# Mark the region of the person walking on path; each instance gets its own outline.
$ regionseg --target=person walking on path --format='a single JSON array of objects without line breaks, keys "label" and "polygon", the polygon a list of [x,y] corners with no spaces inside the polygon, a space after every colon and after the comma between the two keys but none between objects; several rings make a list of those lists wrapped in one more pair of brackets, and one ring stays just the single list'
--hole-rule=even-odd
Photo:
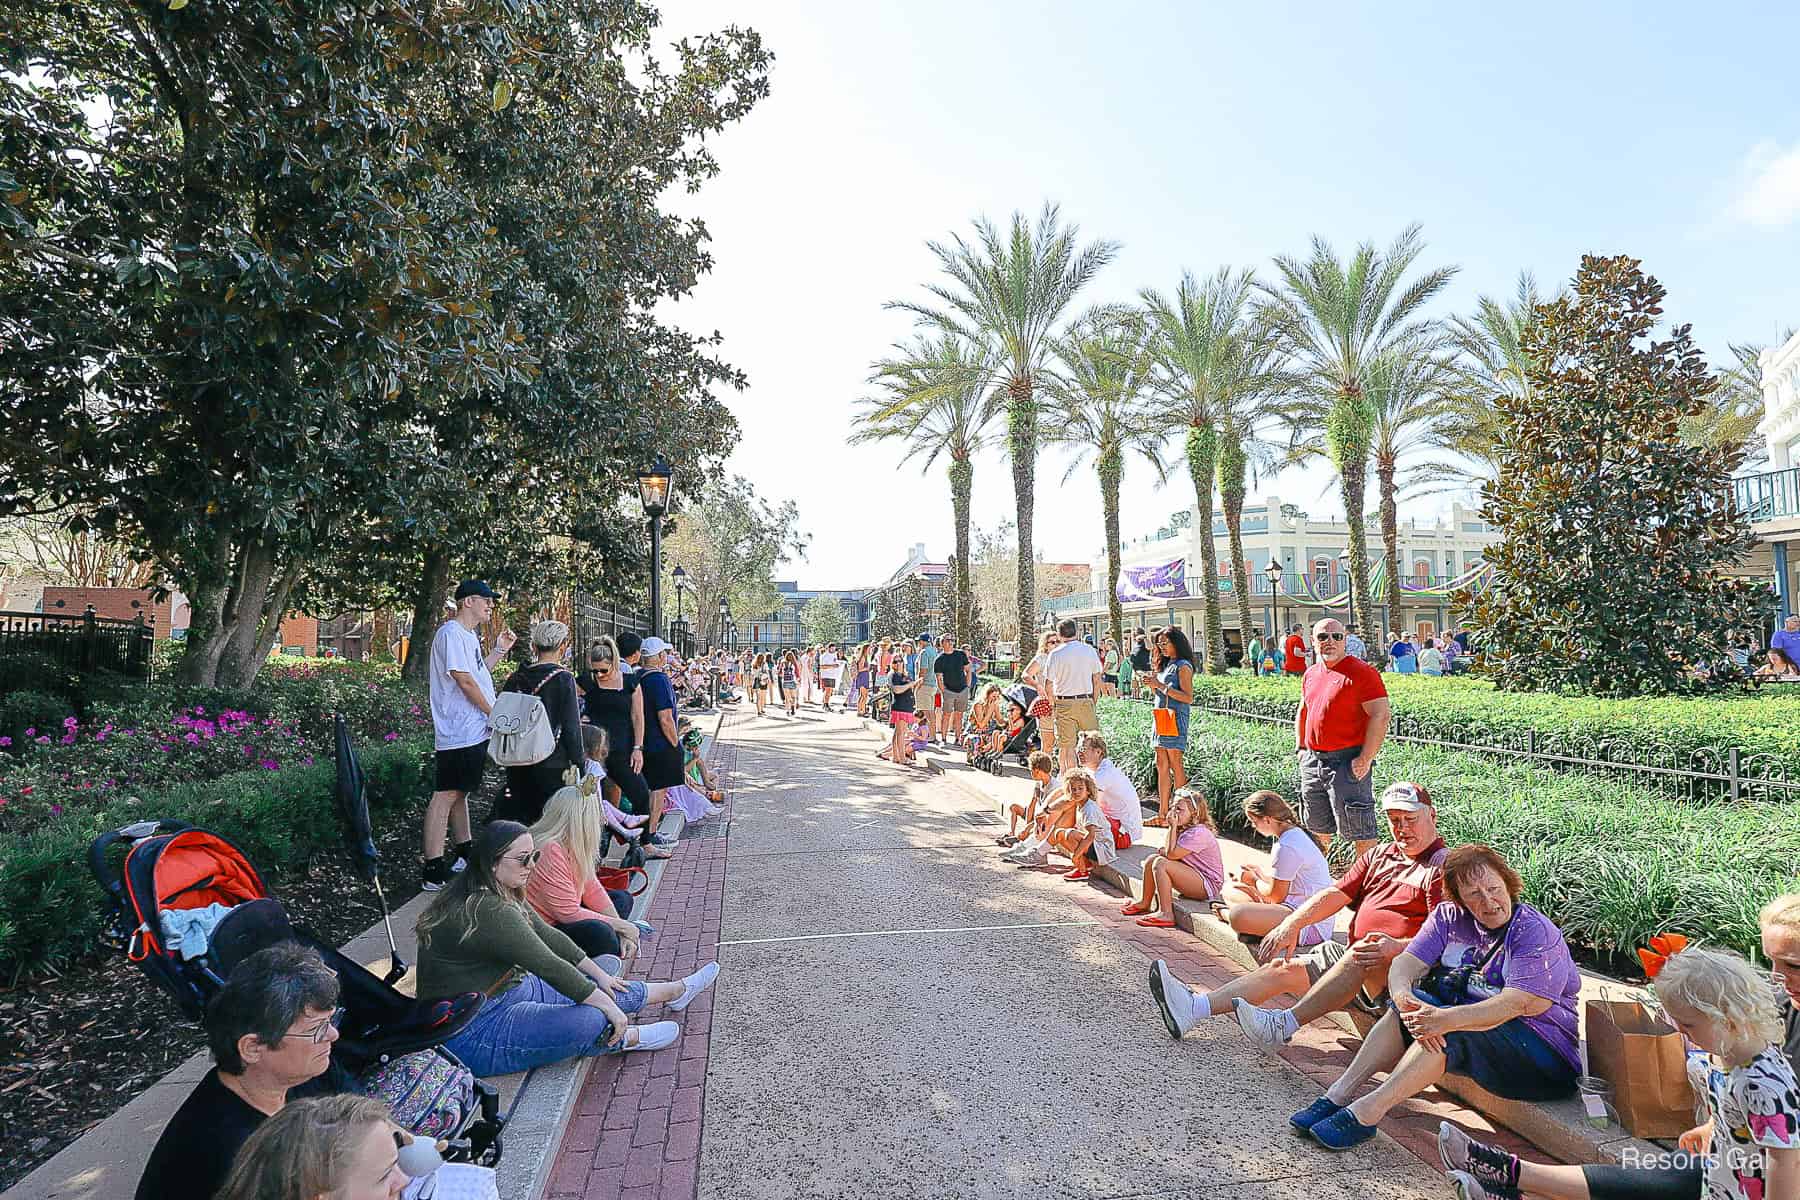
[{"label": "person walking on path", "polygon": [[954,638],[948,632],[939,638],[939,650],[933,662],[938,705],[933,714],[935,736],[941,741],[954,743],[960,733],[964,720],[970,709],[974,682],[971,662],[966,651],[955,647]]},{"label": "person walking on path", "polygon": [[1368,663],[1346,653],[1346,629],[1337,619],[1327,618],[1314,625],[1314,642],[1319,659],[1302,678],[1302,699],[1295,716],[1296,753],[1299,760],[1299,793],[1308,830],[1327,848],[1332,836],[1353,840],[1358,855],[1374,846],[1379,836],[1371,768],[1384,742],[1391,718],[1390,702],[1380,673]]},{"label": "person walking on path", "polygon": [[430,705],[434,729],[434,791],[427,808],[423,833],[422,887],[429,891],[439,890],[449,882],[453,869],[445,860],[446,825],[456,844],[458,867],[466,863],[472,840],[468,795],[479,791],[487,763],[488,717],[495,698],[491,670],[511,648],[517,638],[509,628],[498,633],[492,650],[484,656],[476,630],[492,616],[497,595],[484,581],[464,580],[455,590],[456,614],[439,627],[430,646]]},{"label": "person walking on path", "polygon": [[799,701],[799,676],[800,666],[796,652],[790,649],[783,653],[779,667],[779,688],[783,707],[789,717],[797,715]]},{"label": "person walking on path", "polygon": [[1307,668],[1305,641],[1301,635],[1301,625],[1295,624],[1282,644],[1282,669],[1284,674],[1296,676],[1303,675]]},{"label": "person walking on path", "polygon": [[1158,816],[1147,824],[1156,827],[1167,827],[1172,794],[1186,786],[1185,755],[1193,691],[1194,665],[1192,647],[1184,631],[1173,625],[1155,632],[1155,653],[1158,671],[1149,683],[1155,698],[1155,757],[1158,791]]},{"label": "person walking on path", "polygon": [[822,708],[830,712],[832,695],[838,686],[842,664],[836,643],[829,643],[822,649],[818,660],[822,691]]},{"label": "person walking on path", "polygon": [[555,743],[547,757],[531,765],[507,767],[507,789],[500,801],[495,804],[489,818],[511,820],[529,826],[542,816],[545,803],[557,789],[580,778],[587,765],[581,730],[582,699],[576,680],[563,661],[569,642],[569,626],[557,620],[534,622],[529,633],[535,661],[513,672],[501,691],[535,695],[543,705]]},{"label": "person walking on path", "polygon": [[1265,652],[1264,644],[1260,629],[1252,631],[1250,639],[1246,649],[1246,654],[1253,676],[1261,676],[1263,672],[1262,663]]},{"label": "person walking on path", "polygon": [[897,652],[892,657],[891,670],[886,681],[892,696],[890,715],[892,738],[889,746],[877,754],[898,765],[912,765],[915,761],[911,746],[911,727],[915,719],[916,682],[908,677],[905,654]]},{"label": "person walking on path", "polygon": [[909,669],[916,679],[915,704],[917,717],[927,740],[935,740],[939,729],[937,702],[938,679],[933,669],[939,652],[935,643],[929,635],[921,633],[916,640],[916,649]]},{"label": "person walking on path", "polygon": [[1066,619],[1059,623],[1057,632],[1061,641],[1046,657],[1043,672],[1051,702],[1051,712],[1060,764],[1064,770],[1075,765],[1075,739],[1081,731],[1097,729],[1096,699],[1100,686],[1102,667],[1095,649],[1077,636],[1078,628],[1073,620]]}]

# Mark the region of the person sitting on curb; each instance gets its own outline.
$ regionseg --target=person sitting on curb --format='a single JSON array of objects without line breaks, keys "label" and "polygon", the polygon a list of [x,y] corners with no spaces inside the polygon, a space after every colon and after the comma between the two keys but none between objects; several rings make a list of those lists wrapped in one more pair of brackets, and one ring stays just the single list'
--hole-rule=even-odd
[{"label": "person sitting on curb", "polygon": [[1145,829],[1142,805],[1137,791],[1127,775],[1108,756],[1108,744],[1099,731],[1091,729],[1079,732],[1076,739],[1075,752],[1078,763],[1092,773],[1099,788],[1098,801],[1105,815],[1118,823],[1134,844],[1143,838]]},{"label": "person sitting on curb", "polygon": [[1144,862],[1141,899],[1130,902],[1122,910],[1123,914],[1138,916],[1137,925],[1166,928],[1175,926],[1173,904],[1174,893],[1202,901],[1222,895],[1224,870],[1217,832],[1204,795],[1192,787],[1176,791],[1171,802],[1164,848]]},{"label": "person sitting on curb", "polygon": [[1079,805],[1068,792],[1066,773],[1060,785],[1049,791],[1039,806],[1039,813],[1027,836],[1011,849],[1002,852],[1001,858],[1024,868],[1040,868],[1050,865],[1050,851],[1056,848],[1058,833],[1077,827],[1079,816]]},{"label": "person sitting on curb", "polygon": [[283,1109],[247,1140],[217,1195],[224,1200],[397,1200],[413,1181],[400,1166],[399,1147],[414,1140],[394,1123],[386,1106],[371,1096],[342,1095],[296,1101]]},{"label": "person sitting on curb", "polygon": [[990,736],[997,728],[1003,719],[1003,698],[998,684],[987,684],[972,708],[960,737],[960,743],[971,756],[985,749]]},{"label": "person sitting on curb", "polygon": [[[1715,1138],[1719,1118],[1715,1107],[1713,1120],[1682,1135],[1679,1144],[1686,1160],[1665,1165],[1627,1167],[1608,1164],[1571,1166],[1530,1163],[1503,1149],[1477,1141],[1449,1122],[1439,1123],[1439,1154],[1459,1200],[1513,1199],[1527,1195],[1563,1200],[1604,1200],[1611,1197],[1702,1197],[1706,1186],[1705,1152],[1725,1162]],[[1771,964],[1781,1031],[1781,1053],[1791,1070],[1800,1077],[1800,893],[1777,897],[1761,910],[1759,922],[1763,953]],[[1672,956],[1654,981],[1658,999],[1668,1011],[1671,997],[1677,997],[1675,1008],[1697,1008],[1713,1027],[1725,1020],[1724,988],[1717,981],[1705,989],[1713,995],[1698,996],[1701,975],[1713,975],[1719,981],[1744,975],[1726,964],[1712,962],[1703,972],[1694,958],[1672,973],[1670,969],[1683,955]],[[1720,1054],[1724,1038],[1685,1028],[1682,1033],[1704,1050]],[[1765,1173],[1760,1181],[1769,1200],[1781,1195],[1776,1177]],[[1800,1195],[1800,1170],[1788,1166],[1788,1196]],[[1747,1110],[1768,1117],[1775,1107],[1765,1096],[1761,1107]],[[1728,1129],[1748,1129],[1747,1115],[1725,1122]],[[1722,1195],[1733,1195],[1734,1180],[1721,1178]],[[1739,1102],[1750,1097],[1740,1091],[1733,1098]],[[1730,1031],[1717,1027],[1710,1032],[1720,1036]],[[1700,1088],[1712,1100],[1712,1089]]]},{"label": "person sitting on curb", "polygon": [[[1495,849],[1479,843],[1451,849],[1441,869],[1447,901],[1437,906],[1389,969],[1390,1007],[1366,1037],[1349,1066],[1320,1098],[1290,1118],[1290,1124],[1328,1149],[1343,1150],[1373,1138],[1378,1123],[1397,1105],[1451,1073],[1468,1077],[1493,1094],[1512,1100],[1540,1102],[1572,1095],[1581,1072],[1577,1008],[1582,983],[1562,931],[1531,905],[1520,900],[1524,881]],[[1379,1072],[1387,1073],[1382,1083],[1364,1096],[1357,1093]]]},{"label": "person sitting on curb", "polygon": [[678,1013],[711,985],[719,970],[715,961],[678,982],[653,983],[617,978],[595,963],[574,941],[545,922],[525,901],[526,886],[539,855],[529,829],[514,822],[489,822],[477,835],[475,861],[431,902],[418,919],[418,996],[427,999],[482,990],[489,998],[471,1022],[444,1043],[478,1076],[504,1075],[575,1057],[661,1048],[675,1043],[680,1029],[674,1020],[633,1027],[629,1016],[656,1002]]},{"label": "person sitting on curb", "polygon": [[[1150,971],[1150,988],[1172,1037],[1179,1039],[1199,1021],[1235,1010],[1240,1025],[1259,1047],[1275,1054],[1301,1026],[1354,1004],[1373,1015],[1380,1013],[1389,967],[1442,898],[1441,866],[1448,851],[1437,830],[1435,809],[1424,786],[1413,783],[1394,783],[1380,797],[1395,839],[1364,852],[1338,882],[1304,901],[1263,938],[1259,952],[1263,966],[1211,993],[1191,991],[1177,981],[1164,960],[1156,960]],[[1296,956],[1301,932],[1347,908],[1354,909],[1348,946],[1330,939]],[[1255,1006],[1284,993],[1301,995],[1290,1010],[1267,1010]]]},{"label": "person sitting on curb", "polygon": [[[1242,937],[1263,938],[1308,898],[1333,886],[1327,861],[1314,839],[1302,828],[1292,808],[1278,793],[1264,790],[1245,798],[1243,812],[1256,833],[1273,841],[1271,863],[1266,867],[1247,863],[1214,906],[1215,913]],[[1328,917],[1302,930],[1296,945],[1304,949],[1332,939],[1333,921]]]},{"label": "person sitting on curb", "polygon": [[1114,860],[1118,852],[1111,823],[1098,803],[1099,789],[1092,772],[1076,766],[1065,773],[1063,790],[1075,811],[1073,822],[1067,827],[1048,831],[1048,844],[1070,857],[1072,866],[1062,877],[1070,882],[1090,879],[1092,865],[1104,865]]},{"label": "person sitting on curb", "polygon": [[541,855],[526,881],[525,899],[534,911],[596,961],[610,955],[626,963],[637,957],[641,930],[616,906],[613,896],[600,885],[594,872],[603,825],[597,792],[569,785],[556,791],[545,806],[543,816],[529,831]]},{"label": "person sitting on curb", "polygon": [[289,940],[244,957],[206,1008],[204,1028],[215,1065],[182,1103],[155,1143],[135,1193],[135,1200],[211,1200],[222,1188],[239,1150],[257,1129],[303,1091],[324,1095],[340,1090],[331,1079],[331,1048],[337,1037],[339,980],[314,951]]},{"label": "person sitting on curb", "polygon": [[1040,806],[1047,806],[1046,801],[1058,788],[1055,780],[1054,759],[1043,751],[1033,751],[1028,760],[1028,769],[1034,782],[1034,790],[1026,805],[1011,804],[1008,832],[995,840],[1003,847],[1012,847],[1020,842],[1017,832],[1022,825],[1028,832],[1034,826]]}]

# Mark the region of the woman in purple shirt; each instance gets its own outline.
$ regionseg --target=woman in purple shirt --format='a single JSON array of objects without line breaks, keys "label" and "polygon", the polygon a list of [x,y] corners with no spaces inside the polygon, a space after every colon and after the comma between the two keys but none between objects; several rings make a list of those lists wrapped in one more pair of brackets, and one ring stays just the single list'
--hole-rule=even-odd
[{"label": "woman in purple shirt", "polygon": [[[1467,843],[1450,851],[1443,865],[1444,889],[1450,900],[1436,907],[1389,971],[1390,1008],[1366,1038],[1352,1063],[1322,1098],[1289,1119],[1294,1126],[1330,1149],[1344,1149],[1370,1139],[1387,1111],[1431,1085],[1447,1072],[1468,1076],[1493,1093],[1509,1099],[1539,1101],[1570,1095],[1580,1071],[1576,1012],[1580,977],[1561,931],[1531,905],[1519,902],[1523,881],[1498,852],[1485,845]],[[1389,1072],[1383,1083],[1366,1095],[1357,1094],[1376,1073]]]}]

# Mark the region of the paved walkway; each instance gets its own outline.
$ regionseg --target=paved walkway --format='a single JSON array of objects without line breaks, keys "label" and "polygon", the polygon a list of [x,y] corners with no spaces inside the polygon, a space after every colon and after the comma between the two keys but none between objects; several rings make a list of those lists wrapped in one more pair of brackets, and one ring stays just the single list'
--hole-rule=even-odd
[{"label": "paved walkway", "polygon": [[1284,1117],[1317,1096],[1318,1086],[1287,1065],[1261,1056],[1225,1021],[1172,1045],[1145,991],[1146,946],[1107,919],[1110,895],[998,863],[985,817],[992,805],[951,778],[891,766],[874,758],[875,736],[858,721],[805,708],[800,718],[733,716],[722,731],[720,761],[732,759],[730,836],[685,845],[655,904],[657,977],[682,973],[717,949],[724,971],[712,996],[691,1008],[683,1041],[672,1051],[603,1062],[590,1078],[552,1180],[551,1196],[692,1197],[1169,1197],[1175,1200],[1267,1200],[1320,1194],[1407,1198],[1445,1195],[1441,1179],[1403,1146],[1386,1139],[1334,1156],[1289,1134]]}]

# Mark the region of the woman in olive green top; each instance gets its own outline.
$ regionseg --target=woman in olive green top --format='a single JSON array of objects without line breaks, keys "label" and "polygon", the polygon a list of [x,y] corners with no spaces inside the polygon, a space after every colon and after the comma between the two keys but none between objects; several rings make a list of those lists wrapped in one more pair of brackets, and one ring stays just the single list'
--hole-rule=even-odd
[{"label": "woman in olive green top", "polygon": [[538,855],[528,828],[512,821],[490,821],[476,837],[474,859],[432,902],[418,920],[418,995],[424,999],[480,990],[489,997],[471,1023],[445,1043],[478,1077],[507,1074],[574,1057],[664,1047],[675,1042],[680,1029],[673,1020],[633,1027],[628,1016],[655,1002],[680,1012],[715,980],[719,968],[714,961],[680,982],[649,983],[612,976],[565,935],[542,920],[524,901],[525,886]]}]

